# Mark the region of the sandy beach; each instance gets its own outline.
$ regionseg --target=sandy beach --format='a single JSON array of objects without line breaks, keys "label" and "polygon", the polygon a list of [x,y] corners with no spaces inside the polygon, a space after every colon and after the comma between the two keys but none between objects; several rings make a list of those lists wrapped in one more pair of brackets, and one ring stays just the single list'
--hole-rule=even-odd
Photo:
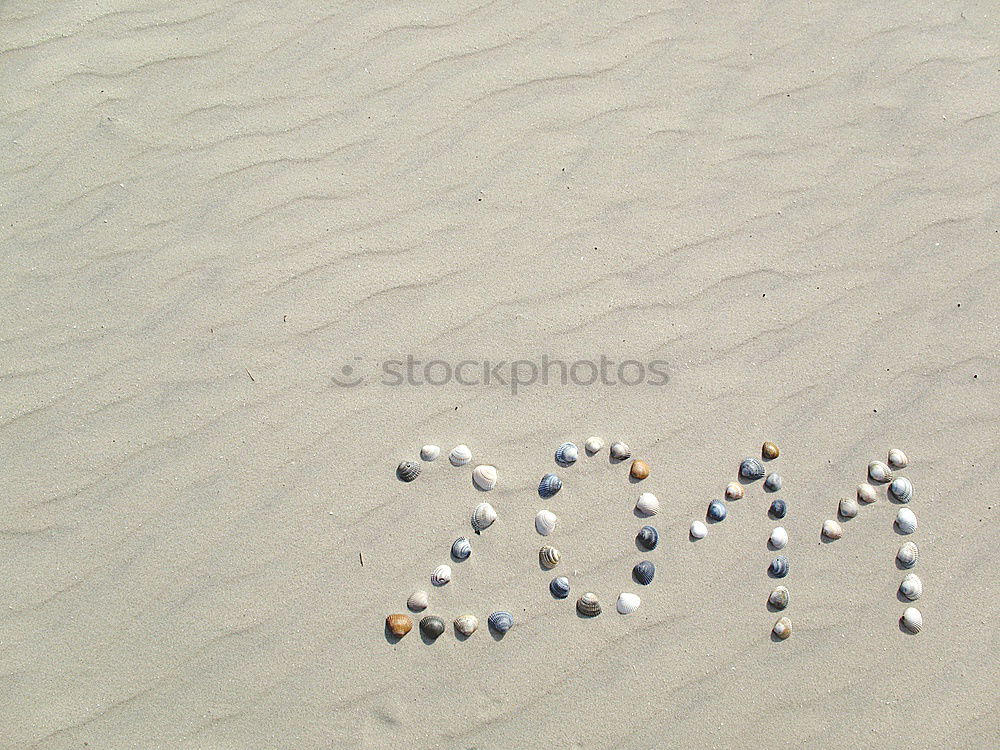
[{"label": "sandy beach", "polygon": [[[1000,339],[1000,7],[992,2],[792,3],[412,2],[13,2],[0,4],[0,464],[0,748],[988,748],[1000,744],[997,490]],[[766,439],[777,443],[787,513],[791,638],[772,638],[768,495],[756,482],[698,542],[687,531]],[[899,506],[884,495],[843,524],[844,538],[824,544],[819,528],[892,447],[906,451],[918,531],[906,538],[892,525]],[[449,627],[439,639],[387,637],[383,621],[420,588]],[[603,451],[559,469],[554,449],[592,436],[625,441],[653,470],[638,484]],[[904,631],[896,550],[908,538],[920,545],[922,633]],[[659,497],[659,548],[636,550],[638,492]],[[470,535],[474,553],[437,589],[429,578],[457,536]],[[394,471],[427,443],[445,452],[407,484]],[[497,523],[475,536],[468,518],[484,499],[497,508]],[[499,484],[486,494],[470,481],[476,464],[497,466]],[[604,614],[578,618],[573,602],[587,590],[599,595]],[[516,624],[502,639],[484,625],[491,611],[509,610]],[[468,611],[483,623],[467,641],[455,637],[450,621]],[[559,515],[557,531],[543,540],[532,521],[542,507]],[[656,563],[654,582],[639,587],[628,574],[641,558]],[[553,470],[565,480],[560,494],[542,501],[535,488]],[[540,569],[537,549],[548,541],[564,556],[554,571]],[[622,617],[613,604],[623,590],[641,595],[639,611]],[[547,584],[556,573],[572,579],[569,599],[553,599]],[[446,453],[460,443],[473,451],[469,466],[452,467]]]}]

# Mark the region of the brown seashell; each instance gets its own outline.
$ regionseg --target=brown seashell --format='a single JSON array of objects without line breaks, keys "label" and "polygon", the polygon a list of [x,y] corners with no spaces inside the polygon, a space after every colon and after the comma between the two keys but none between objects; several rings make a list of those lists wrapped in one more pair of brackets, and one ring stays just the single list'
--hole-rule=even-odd
[{"label": "brown seashell", "polygon": [[772,460],[778,457],[780,453],[779,449],[775,443],[769,441],[763,443],[761,454],[765,460]]},{"label": "brown seashell", "polygon": [[395,636],[400,638],[406,635],[412,628],[413,623],[410,617],[404,614],[391,614],[386,617],[386,625],[391,633]]},{"label": "brown seashell", "polygon": [[644,461],[636,459],[632,462],[630,470],[630,476],[636,479],[641,480],[647,478],[650,473],[650,466]]},{"label": "brown seashell", "polygon": [[744,487],[737,482],[732,482],[727,485],[725,493],[726,498],[730,500],[736,500],[744,497]]}]

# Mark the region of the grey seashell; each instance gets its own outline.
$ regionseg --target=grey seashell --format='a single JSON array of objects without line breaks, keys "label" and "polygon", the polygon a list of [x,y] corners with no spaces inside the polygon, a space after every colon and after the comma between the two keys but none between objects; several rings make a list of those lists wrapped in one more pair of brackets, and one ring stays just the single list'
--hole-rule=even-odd
[{"label": "grey seashell", "polygon": [[764,490],[768,492],[777,492],[783,487],[783,479],[778,473],[770,473],[766,478],[763,484]]},{"label": "grey seashell", "polygon": [[640,546],[647,550],[652,550],[657,547],[659,540],[659,535],[655,527],[647,525],[641,528],[638,533],[636,539]]},{"label": "grey seashell", "polygon": [[787,546],[788,540],[788,533],[784,527],[779,526],[773,529],[769,538],[769,541],[772,547],[779,550]]},{"label": "grey seashell", "polygon": [[859,502],[868,503],[874,503],[877,499],[878,495],[877,490],[874,486],[868,483],[863,483],[858,485],[856,495]]},{"label": "grey seashell", "polygon": [[536,514],[535,521],[536,532],[544,536],[548,536],[553,532],[558,521],[558,517],[549,510],[541,510]]},{"label": "grey seashell", "polygon": [[589,454],[593,455],[599,452],[604,447],[604,442],[599,436],[591,436],[585,443],[585,449]]},{"label": "grey seashell", "polygon": [[878,483],[887,483],[892,481],[894,477],[893,473],[887,465],[879,461],[872,461],[868,467],[868,474],[869,478]]},{"label": "grey seashell", "polygon": [[907,607],[904,611],[900,619],[901,624],[908,630],[915,634],[921,632],[922,628],[922,616],[919,610],[914,607]]},{"label": "grey seashell", "polygon": [[509,631],[514,625],[514,618],[509,612],[503,611],[497,611],[490,614],[488,618],[488,626],[501,635]]},{"label": "grey seashell", "polygon": [[439,565],[433,572],[431,576],[431,582],[437,586],[442,586],[450,582],[452,578],[452,571],[449,565]]},{"label": "grey seashell", "polygon": [[421,611],[427,608],[429,602],[429,598],[427,592],[423,590],[418,590],[411,594],[407,601],[408,608],[414,611]]},{"label": "grey seashell", "polygon": [[783,586],[779,586],[773,589],[768,598],[768,603],[775,608],[779,610],[783,610],[788,606],[790,595],[789,590]]},{"label": "grey seashell", "polygon": [[784,615],[783,617],[779,618],[773,627],[773,632],[776,637],[782,640],[788,639],[792,632],[792,625],[790,619]]},{"label": "grey seashell", "polygon": [[570,590],[570,584],[568,578],[563,576],[559,576],[552,579],[549,585],[550,592],[555,597],[561,599],[568,597]]},{"label": "grey seashell", "polygon": [[908,573],[902,580],[899,587],[900,593],[909,600],[916,600],[920,598],[922,594],[922,580],[914,573]]},{"label": "grey seashell", "polygon": [[911,534],[915,532],[917,528],[917,519],[913,511],[908,508],[899,508],[895,522],[897,527],[902,534]]},{"label": "grey seashell", "polygon": [[453,449],[450,454],[449,457],[450,462],[455,466],[464,466],[471,462],[472,458],[472,452],[466,445],[460,444]]},{"label": "grey seashell", "polygon": [[704,539],[708,533],[708,529],[704,522],[696,520],[690,524],[689,533],[691,538],[697,540]]},{"label": "grey seashell", "polygon": [[829,519],[824,522],[821,531],[823,536],[831,540],[839,540],[843,535],[843,528],[835,519]]},{"label": "grey seashell", "polygon": [[897,559],[902,567],[907,568],[912,568],[917,564],[919,557],[919,551],[917,545],[913,542],[908,541],[901,545],[897,553]]},{"label": "grey seashell", "polygon": [[652,562],[644,560],[636,564],[633,569],[633,577],[635,581],[642,585],[649,585],[653,580],[655,573],[655,567]]},{"label": "grey seashell", "polygon": [[471,542],[468,538],[463,536],[456,539],[451,546],[451,555],[457,560],[465,560],[469,558],[472,552]]},{"label": "grey seashell", "polygon": [[479,465],[473,471],[472,477],[475,484],[478,488],[484,491],[490,491],[496,486],[498,479],[498,473],[496,467],[489,465]]},{"label": "grey seashell", "polygon": [[555,453],[555,461],[561,465],[570,465],[576,462],[578,458],[578,448],[573,442],[566,442],[559,447]]},{"label": "grey seashell", "polygon": [[760,460],[750,457],[743,460],[740,465],[739,472],[740,476],[748,480],[755,481],[764,477],[766,473],[763,463]]},{"label": "grey seashell", "polygon": [[731,500],[737,500],[743,498],[745,493],[742,485],[737,482],[730,482],[727,486],[725,492],[726,499]]},{"label": "grey seashell", "polygon": [[547,569],[551,569],[557,565],[561,558],[560,552],[554,546],[546,545],[539,550],[539,560],[542,566]]},{"label": "grey seashell", "polygon": [[900,449],[892,448],[888,454],[888,463],[891,467],[899,469],[907,467],[908,462],[906,454]]},{"label": "grey seashell", "polygon": [[706,515],[709,519],[716,521],[723,521],[726,517],[728,512],[724,503],[718,500],[714,500],[709,503]]},{"label": "grey seashell", "polygon": [[550,498],[560,491],[563,485],[562,481],[555,473],[548,473],[543,476],[538,487],[538,494],[543,498]]},{"label": "grey seashell", "polygon": [[471,522],[474,529],[478,532],[487,528],[493,524],[497,518],[497,514],[494,508],[488,503],[484,503],[478,504],[472,515]]},{"label": "grey seashell", "polygon": [[403,461],[398,466],[396,472],[399,479],[405,482],[411,482],[418,477],[421,472],[421,465],[412,461]]},{"label": "grey seashell", "polygon": [[462,614],[454,620],[454,627],[457,632],[465,636],[470,636],[478,629],[479,623],[478,618],[472,614]]},{"label": "grey seashell", "polygon": [[648,492],[644,492],[639,497],[635,506],[636,510],[641,514],[647,516],[655,515],[659,512],[660,504],[656,496]]},{"label": "grey seashell", "polygon": [[838,512],[843,518],[848,519],[856,517],[859,512],[859,506],[858,501],[854,498],[844,498],[839,501]]},{"label": "grey seashell", "polygon": [[435,460],[439,457],[441,450],[439,446],[429,444],[423,446],[420,451],[421,459],[427,462],[431,462]]},{"label": "grey seashell", "polygon": [[616,606],[617,611],[621,614],[626,615],[634,613],[639,608],[641,601],[640,596],[630,593],[622,592],[619,597]]},{"label": "grey seashell", "polygon": [[631,450],[624,442],[614,442],[610,448],[610,454],[612,458],[619,461],[623,461],[627,459],[631,456]]},{"label": "grey seashell", "polygon": [[781,499],[776,499],[770,504],[769,512],[773,517],[779,519],[784,518],[787,512],[787,503]]},{"label": "grey seashell", "polygon": [[576,606],[577,610],[581,615],[589,617],[595,617],[601,614],[602,610],[601,606],[595,595],[591,592],[587,592],[577,600]]},{"label": "grey seashell", "polygon": [[912,497],[913,490],[912,485],[909,479],[905,477],[898,477],[891,482],[888,489],[888,493],[896,500],[901,503],[909,503]]},{"label": "grey seashell", "polygon": [[782,578],[786,576],[789,570],[789,562],[787,557],[783,555],[779,555],[772,559],[769,568],[769,572],[773,577]]},{"label": "grey seashell", "polygon": [[442,618],[435,616],[427,616],[421,619],[419,626],[422,634],[429,638],[434,639],[438,638],[444,631],[446,626]]}]

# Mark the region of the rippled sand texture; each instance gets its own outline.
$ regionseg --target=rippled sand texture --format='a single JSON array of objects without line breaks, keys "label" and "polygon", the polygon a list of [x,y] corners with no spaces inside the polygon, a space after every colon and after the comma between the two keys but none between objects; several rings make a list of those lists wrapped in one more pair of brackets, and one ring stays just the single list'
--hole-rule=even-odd
[{"label": "rippled sand texture", "polygon": [[[1000,291],[999,9],[995,2],[567,3],[37,2],[0,4],[0,255],[0,745],[11,748],[512,747],[990,747],[998,738],[996,573]],[[482,495],[443,456],[410,485],[396,481],[392,469],[426,442],[468,445],[501,472],[490,498],[500,515],[426,612],[446,617],[509,608],[518,624],[498,643],[484,628],[467,640],[387,642],[382,621],[441,563]],[[418,359],[664,359],[668,385],[612,386],[387,386],[378,382],[378,363],[411,354]],[[844,539],[822,545],[819,526],[892,445],[910,454],[925,631],[901,633],[894,506],[884,497],[845,525]],[[771,641],[767,498],[756,486],[697,544],[686,530],[765,438],[783,447],[793,638]],[[616,594],[633,589],[636,487],[602,455],[565,470],[562,494],[541,504],[534,489],[561,441],[623,437],[654,467],[643,487],[660,496],[658,573],[634,616],[614,613]],[[564,556],[554,574],[539,570],[533,515],[548,505],[562,518],[550,541]],[[574,596],[590,589],[603,600],[605,615],[588,621],[573,614]],[[559,603],[546,590],[552,574],[570,575],[575,593]],[[345,363],[362,385],[337,388]]]}]

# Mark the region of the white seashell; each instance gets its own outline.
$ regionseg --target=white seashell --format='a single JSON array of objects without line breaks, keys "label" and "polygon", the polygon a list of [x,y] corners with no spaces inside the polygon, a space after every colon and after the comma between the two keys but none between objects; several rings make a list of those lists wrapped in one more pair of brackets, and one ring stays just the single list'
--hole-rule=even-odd
[{"label": "white seashell", "polygon": [[466,445],[462,444],[455,447],[450,454],[450,462],[455,466],[463,466],[471,462],[472,456],[471,450]]},{"label": "white seashell", "polygon": [[858,501],[854,498],[845,498],[840,500],[839,507],[839,514],[844,518],[850,519],[856,517],[859,512],[859,506]]},{"label": "white seashell", "polygon": [[880,483],[886,483],[891,482],[893,478],[893,474],[890,468],[885,464],[879,461],[872,461],[868,467],[868,476],[874,481]]},{"label": "white seashell", "polygon": [[900,547],[897,553],[897,558],[900,564],[905,568],[911,568],[915,566],[919,558],[919,551],[917,545],[912,542],[905,542]]},{"label": "white seashell", "polygon": [[922,628],[922,616],[919,610],[914,607],[909,607],[904,610],[901,618],[901,622],[904,627],[915,634],[921,632]]},{"label": "white seashell", "polygon": [[737,482],[730,482],[727,486],[725,492],[725,496],[727,500],[737,500],[744,497],[744,489],[742,485]]},{"label": "white seashell", "polygon": [[788,544],[788,535],[785,528],[779,526],[774,529],[771,534],[769,540],[771,545],[776,549],[782,549]]},{"label": "white seashell", "polygon": [[627,459],[631,456],[631,450],[624,442],[614,442],[610,448],[610,453],[613,459],[620,461],[623,461]]},{"label": "white seashell", "polygon": [[899,469],[907,467],[908,462],[906,454],[900,449],[892,448],[888,454],[888,463],[891,467]]},{"label": "white seashell", "polygon": [[858,485],[856,494],[859,501],[865,503],[873,503],[877,500],[878,494],[877,489],[872,485],[868,483],[863,483]]},{"label": "white seashell", "polygon": [[916,531],[917,527],[917,519],[913,511],[908,508],[900,508],[896,517],[896,524],[900,532],[904,534],[910,534]]},{"label": "white seashell", "polygon": [[780,617],[773,627],[773,632],[776,637],[782,640],[786,639],[792,634],[792,627],[790,619],[787,617]]},{"label": "white seashell", "polygon": [[429,602],[429,598],[427,592],[423,590],[418,590],[411,594],[407,601],[407,607],[414,611],[421,611],[427,608]]},{"label": "white seashell", "polygon": [[599,436],[592,436],[587,439],[585,443],[585,448],[588,453],[592,455],[597,453],[604,447],[604,442]]},{"label": "white seashell", "polygon": [[649,492],[645,492],[640,495],[636,503],[636,510],[642,514],[648,516],[658,514],[660,505],[656,496]]},{"label": "white seashell", "polygon": [[843,534],[842,526],[836,521],[832,519],[829,519],[824,522],[822,529],[822,534],[829,539],[834,540],[840,539]]},{"label": "white seashell", "polygon": [[454,626],[456,631],[465,636],[470,636],[478,629],[479,623],[478,618],[472,614],[462,614],[454,620]]},{"label": "white seashell", "polygon": [[916,600],[920,598],[922,594],[922,580],[914,573],[908,573],[900,583],[899,590],[901,594],[910,600]]},{"label": "white seashell", "polygon": [[496,486],[498,477],[497,469],[493,466],[489,465],[479,465],[473,471],[473,480],[477,487],[485,491],[491,490]]},{"label": "white seashell", "polygon": [[536,514],[535,521],[535,526],[538,533],[546,537],[553,532],[558,520],[557,516],[552,512],[548,510],[541,510]]},{"label": "white seashell", "polygon": [[471,521],[473,527],[477,532],[485,529],[494,523],[497,518],[497,514],[494,508],[488,503],[479,503],[473,512]]},{"label": "white seashell", "polygon": [[441,450],[439,446],[429,444],[422,447],[420,453],[422,460],[429,462],[436,460],[439,457]]},{"label": "white seashell", "polygon": [[896,500],[901,503],[909,503],[912,497],[913,489],[912,485],[909,479],[905,477],[898,477],[891,482],[888,489],[888,493]]},{"label": "white seashell", "polygon": [[640,597],[631,593],[621,593],[618,599],[616,607],[620,614],[626,615],[634,613],[639,607],[641,603]]},{"label": "white seashell", "polygon": [[431,582],[438,587],[446,584],[452,580],[452,571],[449,565],[439,565],[433,572],[431,576]]},{"label": "white seashell", "polygon": [[690,536],[695,539],[702,539],[706,537],[708,532],[708,529],[704,522],[696,520],[691,523],[690,530]]}]

